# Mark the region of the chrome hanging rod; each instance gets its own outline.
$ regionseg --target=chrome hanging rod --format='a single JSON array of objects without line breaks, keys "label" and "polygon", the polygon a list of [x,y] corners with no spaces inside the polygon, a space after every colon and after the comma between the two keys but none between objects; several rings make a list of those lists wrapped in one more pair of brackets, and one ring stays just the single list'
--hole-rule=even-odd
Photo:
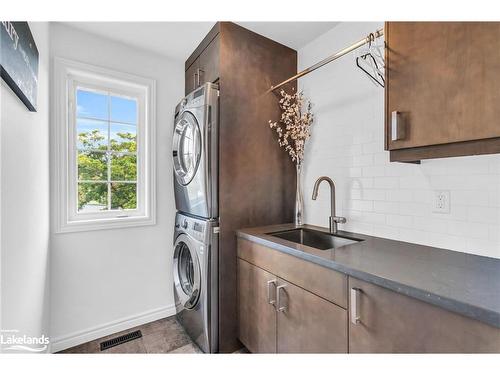
[{"label": "chrome hanging rod", "polygon": [[371,41],[373,41],[372,34],[375,39],[384,35],[384,29],[380,29],[375,32],[362,39],[350,46],[345,48],[330,56],[310,67],[302,71],[282,82],[278,84],[271,87],[266,93],[272,92],[277,89],[290,82],[294,81],[303,76],[333,61],[339,58]]}]

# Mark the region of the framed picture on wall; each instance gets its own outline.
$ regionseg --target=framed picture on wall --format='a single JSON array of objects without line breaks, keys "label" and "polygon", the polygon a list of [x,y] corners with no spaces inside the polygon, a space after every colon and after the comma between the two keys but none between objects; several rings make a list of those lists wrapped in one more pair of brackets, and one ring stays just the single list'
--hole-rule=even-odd
[{"label": "framed picture on wall", "polygon": [[0,72],[2,78],[31,112],[36,112],[37,102],[38,76],[39,53],[27,22],[16,22],[2,21],[0,31]]}]

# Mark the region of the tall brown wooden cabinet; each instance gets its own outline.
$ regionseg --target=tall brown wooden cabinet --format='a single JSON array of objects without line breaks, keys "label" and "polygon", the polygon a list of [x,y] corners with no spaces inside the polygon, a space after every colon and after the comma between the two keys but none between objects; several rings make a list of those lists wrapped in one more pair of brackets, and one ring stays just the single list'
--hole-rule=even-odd
[{"label": "tall brown wooden cabinet", "polygon": [[237,337],[237,308],[236,241],[235,230],[240,228],[288,222],[293,219],[295,171],[292,163],[285,152],[279,148],[273,133],[268,126],[268,120],[280,118],[278,99],[273,93],[264,93],[272,84],[284,80],[297,72],[297,55],[296,51],[230,22],[218,22],[187,60],[185,66],[186,75],[185,88],[186,94],[204,82],[214,82],[219,84],[220,94],[219,155],[219,204],[220,226],[219,263],[219,351],[232,352],[240,346]]},{"label": "tall brown wooden cabinet", "polygon": [[492,153],[500,153],[500,22],[387,22],[385,26],[386,54],[386,87],[385,91],[386,121],[386,150],[390,150],[390,161],[417,161],[421,159]]}]

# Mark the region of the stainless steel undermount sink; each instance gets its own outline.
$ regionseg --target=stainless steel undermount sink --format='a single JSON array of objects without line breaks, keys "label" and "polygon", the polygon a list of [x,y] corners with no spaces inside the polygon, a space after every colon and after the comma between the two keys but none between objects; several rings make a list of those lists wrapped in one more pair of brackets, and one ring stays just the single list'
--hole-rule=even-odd
[{"label": "stainless steel undermount sink", "polygon": [[363,241],[364,240],[345,237],[306,228],[297,228],[290,230],[268,233],[268,235],[296,243],[322,250],[337,248]]}]

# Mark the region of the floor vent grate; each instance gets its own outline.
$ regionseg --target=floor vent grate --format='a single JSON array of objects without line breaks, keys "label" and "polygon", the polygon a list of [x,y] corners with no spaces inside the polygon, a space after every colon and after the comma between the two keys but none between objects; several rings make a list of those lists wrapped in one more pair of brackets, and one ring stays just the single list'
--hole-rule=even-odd
[{"label": "floor vent grate", "polygon": [[121,336],[104,341],[100,343],[100,350],[103,351],[115,346],[134,340],[142,337],[142,334],[140,330],[136,330],[138,331],[131,332]]}]

